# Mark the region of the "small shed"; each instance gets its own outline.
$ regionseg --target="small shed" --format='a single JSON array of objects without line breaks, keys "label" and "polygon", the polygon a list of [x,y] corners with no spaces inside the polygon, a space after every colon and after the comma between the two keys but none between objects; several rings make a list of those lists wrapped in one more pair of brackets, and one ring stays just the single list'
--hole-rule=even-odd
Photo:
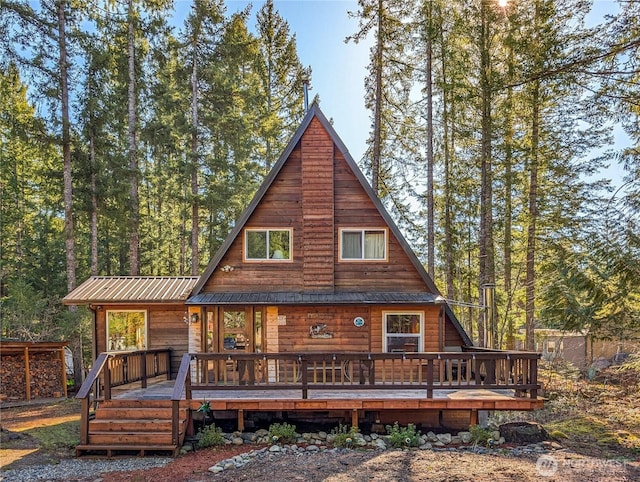
[{"label": "small shed", "polygon": [[65,342],[38,342],[6,341],[2,340],[0,344],[0,401],[29,401],[33,399],[67,397],[67,380],[65,356],[65,347],[69,344]]}]

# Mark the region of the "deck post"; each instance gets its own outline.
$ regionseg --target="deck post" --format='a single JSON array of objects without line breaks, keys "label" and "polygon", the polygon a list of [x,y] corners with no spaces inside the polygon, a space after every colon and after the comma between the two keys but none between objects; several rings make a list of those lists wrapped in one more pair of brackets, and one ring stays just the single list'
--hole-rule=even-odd
[{"label": "deck post", "polygon": [[80,437],[80,444],[84,445],[88,444],[89,420],[89,397],[85,397],[81,399],[81,414]]},{"label": "deck post", "polygon": [[478,425],[479,419],[478,414],[478,410],[476,409],[472,409],[470,413],[470,427],[473,426]]},{"label": "deck post", "polygon": [[434,376],[433,369],[434,365],[432,359],[427,359],[426,370],[427,370],[426,375],[427,387],[428,385],[427,392],[427,398],[433,398],[433,390]]},{"label": "deck post", "polygon": [[108,359],[107,361],[104,372],[104,399],[106,400],[110,400],[111,398],[111,371],[109,361]]},{"label": "deck post", "polygon": [[244,409],[238,409],[237,414],[238,432],[243,432],[245,428],[244,425]]},{"label": "deck post", "polygon": [[[536,358],[529,359],[530,369],[530,374],[531,378],[530,383],[537,386],[537,363],[538,359]],[[530,389],[530,398],[537,399],[537,388]]]},{"label": "deck post", "polygon": [[358,428],[358,423],[359,419],[358,414],[358,409],[352,409],[352,415],[351,426],[357,428]]},{"label": "deck post", "polygon": [[141,383],[141,387],[143,388],[147,388],[147,354],[145,351],[142,355],[141,360],[141,376],[142,378]]},{"label": "deck post", "polygon": [[302,393],[302,399],[308,399],[308,362],[306,358],[299,358],[301,365],[301,371]]}]

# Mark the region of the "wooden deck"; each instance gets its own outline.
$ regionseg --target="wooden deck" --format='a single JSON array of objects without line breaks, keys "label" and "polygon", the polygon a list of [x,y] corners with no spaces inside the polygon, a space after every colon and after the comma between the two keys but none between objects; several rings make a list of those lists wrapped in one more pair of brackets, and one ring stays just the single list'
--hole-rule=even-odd
[{"label": "wooden deck", "polygon": [[[194,432],[193,414],[206,400],[216,419],[235,419],[238,430],[243,431],[246,423],[273,418],[317,420],[321,417],[342,420],[356,427],[363,423],[416,423],[432,427],[465,428],[478,423],[478,411],[531,410],[543,407],[543,399],[538,396],[537,369],[538,353],[475,350],[456,353],[311,353],[303,354],[207,353],[185,354],[175,379],[167,379],[164,364],[156,353],[152,364],[147,353],[119,354],[101,354],[77,397],[82,399],[81,443],[77,449],[78,453],[99,450],[113,451],[136,448],[142,453],[146,450],[167,450],[176,453],[186,435]],[[91,400],[97,404],[95,420],[89,419]]]}]

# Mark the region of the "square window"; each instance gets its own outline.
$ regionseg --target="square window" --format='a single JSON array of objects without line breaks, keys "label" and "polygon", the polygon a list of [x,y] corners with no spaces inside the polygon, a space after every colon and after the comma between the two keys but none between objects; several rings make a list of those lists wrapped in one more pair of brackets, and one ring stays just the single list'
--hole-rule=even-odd
[{"label": "square window", "polygon": [[147,347],[147,334],[146,311],[142,310],[137,311],[133,310],[107,310],[106,314],[107,328],[107,351],[126,351],[145,350]]},{"label": "square window", "polygon": [[383,313],[384,343],[384,348],[386,352],[418,352],[422,351],[423,341],[423,313],[415,312],[406,313]]},{"label": "square window", "polygon": [[387,231],[384,229],[340,229],[340,260],[386,260]]},{"label": "square window", "polygon": [[291,261],[291,229],[282,230],[276,229],[245,229],[245,260],[254,261],[264,261],[268,260],[279,261]]}]

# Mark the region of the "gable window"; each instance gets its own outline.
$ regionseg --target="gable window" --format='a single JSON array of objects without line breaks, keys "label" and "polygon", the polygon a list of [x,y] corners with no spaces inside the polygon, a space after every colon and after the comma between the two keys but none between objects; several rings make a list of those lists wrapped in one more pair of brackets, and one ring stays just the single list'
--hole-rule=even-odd
[{"label": "gable window", "polygon": [[423,343],[423,314],[420,312],[383,312],[384,351],[389,352],[418,352],[422,351]]},{"label": "gable window", "polygon": [[256,229],[252,228],[245,230],[245,260],[254,261],[263,261],[267,260],[280,261],[291,261],[291,247],[292,229]]},{"label": "gable window", "polygon": [[107,310],[106,314],[107,334],[107,351],[126,351],[143,350],[147,348],[147,315],[145,310]]},{"label": "gable window", "polygon": [[340,230],[340,260],[386,260],[387,256],[387,229],[360,229],[344,228]]}]

